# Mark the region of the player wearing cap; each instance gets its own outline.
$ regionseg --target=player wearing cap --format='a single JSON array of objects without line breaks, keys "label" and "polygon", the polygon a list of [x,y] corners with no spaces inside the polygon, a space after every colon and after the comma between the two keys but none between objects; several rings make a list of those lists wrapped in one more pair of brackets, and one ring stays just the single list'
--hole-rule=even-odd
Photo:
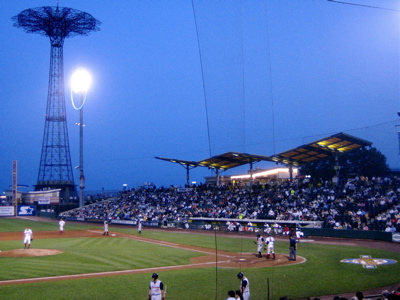
[{"label": "player wearing cap", "polygon": [[300,228],[296,228],[296,232],[295,234],[297,239],[300,240],[303,236],[304,238],[304,233],[302,232]]},{"label": "player wearing cap", "polygon": [[65,223],[64,219],[62,217],[61,220],[59,222],[59,233],[62,234],[63,234]]},{"label": "player wearing cap", "polygon": [[106,219],[104,222],[104,231],[103,235],[109,235],[109,231],[108,226],[109,228],[108,222]]},{"label": "player wearing cap", "polygon": [[263,237],[258,233],[257,236],[256,241],[253,242],[257,245],[257,252],[258,252],[260,259],[262,256],[262,250],[264,245],[264,241],[265,242]]},{"label": "player wearing cap", "polygon": [[166,299],[165,296],[166,291],[164,291],[164,287],[163,283],[159,280],[158,279],[158,275],[157,273],[153,273],[151,277],[152,277],[152,281],[150,282],[148,299],[151,300],[164,300]]},{"label": "player wearing cap", "polygon": [[138,233],[141,234],[142,230],[142,221],[140,218],[138,221]]},{"label": "player wearing cap", "polygon": [[249,300],[250,298],[250,289],[249,280],[244,275],[242,272],[239,272],[237,275],[238,279],[240,280],[240,284],[239,288],[244,300]]},{"label": "player wearing cap", "polygon": [[30,249],[31,241],[33,237],[33,233],[31,229],[29,227],[25,227],[27,228],[24,231],[24,248]]},{"label": "player wearing cap", "polygon": [[274,250],[274,246],[275,238],[273,236],[269,235],[266,239],[265,242],[267,246],[267,258],[268,260],[271,256],[272,253],[272,259],[276,259],[276,258]]}]

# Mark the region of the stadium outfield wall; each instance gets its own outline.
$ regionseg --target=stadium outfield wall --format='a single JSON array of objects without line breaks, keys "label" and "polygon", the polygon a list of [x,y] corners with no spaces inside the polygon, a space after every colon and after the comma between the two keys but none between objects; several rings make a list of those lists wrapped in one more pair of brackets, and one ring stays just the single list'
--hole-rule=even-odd
[{"label": "stadium outfield wall", "polygon": [[[400,232],[389,232],[369,230],[339,229],[335,229],[319,228],[322,222],[306,221],[269,220],[259,219],[240,219],[218,218],[191,218],[187,220],[171,221],[164,220],[162,221],[143,221],[142,224],[145,227],[158,227],[172,229],[181,229],[200,230],[224,232],[240,232],[248,234],[253,234],[258,232],[266,234],[266,228],[265,223],[269,224],[270,231],[272,235],[281,235],[283,226],[291,228],[300,228],[306,237],[331,237],[340,238],[359,239],[378,240],[392,242],[400,242]],[[111,225],[117,225],[137,226],[137,220],[110,220]],[[66,217],[66,221],[78,221],[92,223],[101,223],[105,220],[95,219],[90,219],[70,217]],[[226,222],[228,222],[239,225],[230,230]],[[280,225],[276,231],[273,226],[275,223]],[[253,226],[247,226],[250,221]]]},{"label": "stadium outfield wall", "polygon": [[[265,231],[263,224],[267,223],[271,226],[275,223],[280,225],[282,227],[287,225],[290,228],[301,228],[301,231],[307,236],[329,237],[359,239],[366,239],[387,241],[394,242],[400,242],[400,232],[390,232],[367,230],[356,230],[352,229],[348,230],[344,229],[336,229],[320,228],[322,221],[298,221],[278,220],[244,219],[225,219],[203,218],[193,218],[188,221],[191,222],[190,228],[202,227],[202,229],[209,227],[207,225],[211,225],[213,229],[221,230],[227,230],[226,221],[240,223],[242,228],[241,231],[250,232]],[[252,223],[253,227],[250,231],[247,225],[248,221]],[[273,234],[274,232],[273,227],[271,227]]]},{"label": "stadium outfield wall", "polygon": [[[190,227],[196,224],[197,228],[201,223],[204,226],[210,224],[218,229],[221,227],[227,230],[226,222],[236,222],[242,225],[242,231],[251,232],[259,231],[264,232],[264,228],[263,224],[267,223],[271,226],[275,223],[280,225],[282,227],[287,225],[290,228],[296,227],[301,229],[305,236],[331,237],[340,238],[358,239],[377,240],[391,242],[400,242],[400,232],[388,232],[372,230],[339,229],[324,228],[320,228],[322,223],[321,221],[291,221],[283,220],[237,219],[224,219],[202,218],[194,218],[190,220],[192,225]],[[245,225],[250,221],[254,227],[249,231],[249,227]]]},{"label": "stadium outfield wall", "polygon": [[392,232],[377,231],[369,230],[355,230],[333,229],[324,229],[308,228],[304,228],[303,231],[306,236],[330,237],[341,238],[362,239],[379,240],[393,242],[400,242],[400,233],[396,232],[392,233]]}]

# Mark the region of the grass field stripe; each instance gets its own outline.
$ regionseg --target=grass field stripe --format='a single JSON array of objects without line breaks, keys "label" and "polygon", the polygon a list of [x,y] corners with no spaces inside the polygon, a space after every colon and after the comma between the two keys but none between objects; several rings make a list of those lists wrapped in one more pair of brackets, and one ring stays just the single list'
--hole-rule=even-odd
[{"label": "grass field stripe", "polygon": [[[140,269],[132,270],[113,271],[93,273],[80,274],[66,275],[46,277],[21,279],[0,281],[0,286],[6,285],[19,284],[24,284],[36,282],[56,281],[65,280],[72,280],[76,279],[100,277],[114,276],[135,274],[144,273],[155,271],[164,270],[170,271],[175,270],[192,268],[205,267],[211,265],[215,265],[215,262],[207,262],[205,263],[201,263],[186,265],[156,267]],[[217,263],[226,263],[230,261],[220,261]]]},{"label": "grass field stripe", "polygon": [[39,220],[35,218],[29,217],[18,217],[21,219],[32,221],[38,222]]},{"label": "grass field stripe", "polygon": [[[215,251],[213,249],[209,250],[202,250],[190,248],[186,248],[186,247],[180,244],[166,242],[162,241],[154,240],[148,238],[144,238],[135,236],[127,235],[120,235],[117,237],[119,237],[136,240],[148,243],[150,243],[158,245],[163,245],[167,246],[181,249],[200,253],[207,254],[214,254]],[[218,254],[218,256],[226,257],[228,258],[232,258],[232,256],[230,255]]]},{"label": "grass field stripe", "polygon": [[[155,243],[152,240],[145,238],[134,236],[120,234],[115,237],[121,237],[135,240],[148,242],[151,243]],[[156,242],[157,245],[158,244],[165,245],[178,246],[178,244],[169,242],[161,241]],[[103,233],[102,231],[92,230],[86,230],[89,232],[97,233],[101,234]]]},{"label": "grass field stripe", "polygon": [[178,247],[179,245],[179,244],[163,241],[157,241],[149,239],[143,238],[134,237],[130,236],[124,236],[120,235],[122,236],[117,236],[119,237],[131,239],[139,241],[147,242],[151,243],[155,243],[161,245],[167,245],[173,247]]}]

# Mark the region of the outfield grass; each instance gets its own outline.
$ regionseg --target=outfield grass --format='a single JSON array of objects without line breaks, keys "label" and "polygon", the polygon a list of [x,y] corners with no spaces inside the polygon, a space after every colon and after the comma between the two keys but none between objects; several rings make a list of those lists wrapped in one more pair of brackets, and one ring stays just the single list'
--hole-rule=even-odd
[{"label": "outfield grass", "polygon": [[[273,299],[286,295],[292,299],[330,294],[339,294],[399,283],[400,263],[380,266],[376,269],[365,269],[358,265],[339,263],[344,258],[356,258],[365,253],[375,258],[386,258],[400,261],[400,254],[384,250],[336,245],[325,245],[310,243],[300,243],[298,254],[306,258],[306,263],[296,265],[255,269],[233,269],[212,267],[206,268],[169,271],[159,271],[160,278],[167,286],[167,300],[189,299],[193,300],[226,299],[228,290],[238,288],[237,272],[243,271],[250,280],[252,300]],[[191,258],[202,254],[190,251],[162,246],[116,237],[100,238],[75,238],[35,239],[35,248],[61,249],[63,253],[55,256],[10,258],[0,257],[0,280],[34,277],[41,277],[157,267],[187,264]],[[97,278],[0,286],[0,299],[147,299],[147,291],[152,271],[145,274],[126,275]],[[225,237],[219,234],[208,236],[196,234],[195,230],[192,234],[148,230],[144,229],[142,236],[171,242],[235,252],[255,252],[255,246],[250,239],[239,237]],[[35,231],[57,230],[57,224],[53,222],[36,222],[7,218],[0,218],[0,231],[21,231],[21,240],[24,227],[29,226]],[[22,240],[16,241],[0,241],[0,247],[2,251],[21,248]],[[276,253],[288,254],[288,245],[286,241],[276,243]],[[79,225],[67,224],[66,230],[82,230],[94,227],[86,224]],[[137,234],[136,228],[113,228],[109,230],[133,234]]]}]

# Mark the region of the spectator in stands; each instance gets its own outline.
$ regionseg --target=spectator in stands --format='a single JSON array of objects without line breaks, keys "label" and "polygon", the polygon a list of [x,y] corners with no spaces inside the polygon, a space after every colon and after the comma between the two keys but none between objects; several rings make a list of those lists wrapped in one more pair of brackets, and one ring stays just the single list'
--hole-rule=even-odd
[{"label": "spectator in stands", "polygon": [[359,292],[356,293],[357,300],[364,300],[365,298],[364,299],[364,294],[363,293],[359,291]]},{"label": "spectator in stands", "polygon": [[290,231],[290,228],[286,225],[285,224],[283,231],[283,235],[284,235],[288,236]]}]

